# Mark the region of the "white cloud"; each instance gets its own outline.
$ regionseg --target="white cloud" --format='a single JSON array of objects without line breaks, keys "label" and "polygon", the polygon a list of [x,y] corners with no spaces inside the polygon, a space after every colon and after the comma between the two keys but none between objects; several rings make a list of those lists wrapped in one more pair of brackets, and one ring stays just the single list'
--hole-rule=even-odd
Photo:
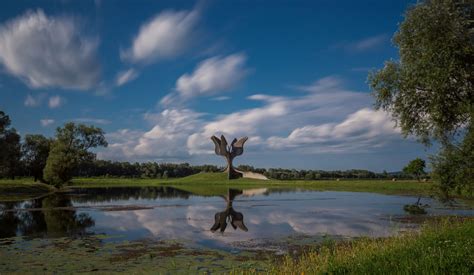
[{"label": "white cloud", "polygon": [[333,90],[337,90],[341,88],[342,81],[341,79],[335,76],[329,76],[320,79],[309,85],[299,86],[297,86],[297,88],[303,91],[309,92],[316,93],[320,92],[327,93]]},{"label": "white cloud", "polygon": [[243,110],[224,115],[217,116],[215,120],[204,125],[202,129],[188,138],[187,144],[191,154],[212,153],[212,146],[209,146],[208,138],[216,133],[231,136],[250,136],[249,145],[265,146],[265,138],[290,132],[295,128],[313,123],[323,124],[336,120],[340,120],[355,111],[367,106],[370,101],[370,96],[366,93],[347,91],[341,87],[342,81],[334,77],[326,77],[309,86],[302,86],[298,88],[310,92],[304,95],[292,97],[276,96],[261,94],[252,95],[247,99],[260,101],[264,104],[260,107]]},{"label": "white cloud", "polygon": [[85,123],[100,124],[104,125],[106,124],[110,124],[111,122],[109,120],[96,118],[75,118],[70,120],[73,121],[81,123]]},{"label": "white cloud", "polygon": [[49,98],[48,103],[49,108],[53,109],[56,108],[57,108],[63,105],[65,101],[62,97],[58,96],[53,96]]},{"label": "white cloud", "polygon": [[132,150],[136,145],[137,141],[144,132],[143,131],[127,129],[121,129],[111,133],[106,133],[105,137],[109,143],[107,148],[99,151],[97,155],[99,159],[109,159],[121,161],[126,160],[140,160],[140,157]]},{"label": "white cloud", "polygon": [[121,156],[130,160],[144,159],[148,160],[173,158],[180,161],[193,155],[213,154],[213,146],[210,136],[223,134],[230,139],[235,137],[248,136],[247,148],[254,152],[264,149],[272,149],[268,152],[318,153],[323,152],[330,153],[362,151],[379,147],[400,138],[399,131],[387,115],[369,108],[371,101],[370,94],[347,90],[342,87],[342,81],[334,76],[318,80],[311,85],[297,87],[307,93],[300,93],[295,96],[276,96],[265,94],[257,94],[250,96],[248,100],[258,101],[261,106],[235,111],[230,113],[214,115],[198,113],[189,109],[167,109],[159,113],[146,113],[143,118],[152,124],[151,130],[130,134],[130,130],[115,134],[121,136],[117,142],[111,142],[113,149],[107,148],[108,153],[104,152],[101,157],[105,158],[109,157],[117,159]]},{"label": "white cloud", "polygon": [[115,83],[116,83],[116,86],[121,86],[137,78],[138,77],[138,73],[135,69],[131,68],[133,69],[127,69],[129,70],[119,72],[117,75]]},{"label": "white cloud", "polygon": [[121,59],[133,62],[141,62],[148,63],[158,59],[174,57],[182,53],[191,46],[192,42],[193,32],[198,19],[198,11],[166,11],[162,12],[141,26],[139,32],[133,41],[131,48],[121,52]]},{"label": "white cloud", "polygon": [[176,85],[176,89],[182,97],[187,98],[203,95],[210,95],[229,90],[235,87],[241,79],[245,76],[247,71],[245,65],[246,57],[242,54],[234,54],[224,57],[212,57],[200,63],[191,75],[185,74],[178,79]]},{"label": "white cloud", "polygon": [[361,40],[355,42],[349,45],[349,49],[351,50],[358,51],[364,51],[372,49],[377,47],[381,45],[387,41],[387,35],[383,34],[379,35],[377,35],[365,38]]},{"label": "white cloud", "polygon": [[41,9],[35,12],[29,12],[11,20],[0,26],[0,61],[9,73],[19,78],[32,88],[58,87],[68,89],[74,89],[85,90],[94,87],[100,79],[100,67],[96,59],[96,52],[99,40],[92,38],[88,38],[81,35],[79,27],[76,21],[69,17],[48,17]]},{"label": "white cloud", "polygon": [[27,95],[26,100],[25,98],[24,105],[27,107],[37,107],[41,105],[46,96],[46,94],[45,93],[41,93],[35,96],[31,95],[32,94]]},{"label": "white cloud", "polygon": [[159,113],[146,113],[144,118],[155,125],[148,131],[135,131],[127,129],[123,129],[107,135],[109,142],[109,147],[104,151],[99,154],[99,158],[108,158],[117,159],[124,158],[129,159],[131,158],[145,160],[170,159],[183,159],[190,155],[186,146],[186,138],[202,125],[201,114],[188,109],[167,109]]},{"label": "white cloud", "polygon": [[302,148],[306,153],[325,152],[354,152],[357,150],[363,150],[379,146],[389,141],[400,137],[400,132],[388,114],[382,111],[377,111],[367,108],[363,108],[351,114],[344,120],[338,123],[328,123],[317,125],[308,125],[295,129],[286,137],[271,136],[266,140],[269,147],[276,149]]},{"label": "white cloud", "polygon": [[232,97],[224,96],[221,96],[217,97],[211,98],[211,100],[216,101],[224,101],[232,99],[230,98]]},{"label": "white cloud", "polygon": [[43,127],[47,127],[55,122],[55,120],[53,119],[41,119],[40,122]]}]

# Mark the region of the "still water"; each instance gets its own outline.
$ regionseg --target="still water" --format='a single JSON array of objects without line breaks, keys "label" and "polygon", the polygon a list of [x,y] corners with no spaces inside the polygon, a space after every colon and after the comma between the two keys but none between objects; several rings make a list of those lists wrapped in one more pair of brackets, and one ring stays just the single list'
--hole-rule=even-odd
[{"label": "still water", "polygon": [[[389,236],[416,225],[399,221],[408,216],[404,211],[402,206],[417,202],[417,197],[385,195],[372,193],[348,192],[313,191],[301,189],[272,189],[268,188],[248,189],[229,189],[215,193],[201,190],[186,191],[184,187],[144,187],[142,188],[102,188],[76,189],[72,192],[17,202],[0,202],[0,238],[19,236],[46,238],[105,234],[108,241],[138,240],[143,239],[163,240],[178,239],[205,246],[222,248],[240,242],[248,243],[299,236],[335,236],[344,238],[363,236]],[[421,203],[431,205],[427,209],[428,215],[474,215],[474,211],[468,208],[447,206],[429,198],[422,198]]]}]

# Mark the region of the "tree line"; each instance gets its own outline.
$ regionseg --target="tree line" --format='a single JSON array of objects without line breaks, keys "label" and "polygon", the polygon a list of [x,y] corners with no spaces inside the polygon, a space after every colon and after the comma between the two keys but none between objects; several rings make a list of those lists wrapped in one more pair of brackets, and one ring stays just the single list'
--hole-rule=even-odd
[{"label": "tree line", "polygon": [[[96,155],[90,151],[91,148],[107,146],[103,130],[99,128],[71,122],[57,128],[55,136],[51,138],[36,134],[27,134],[22,142],[20,135],[11,125],[11,120],[4,112],[0,111],[0,173],[0,178],[31,177],[36,181],[59,186],[69,181],[74,177],[112,177],[135,178],[153,178],[160,179],[184,177],[203,172],[221,172],[225,168],[214,165],[191,165],[187,163],[177,163],[137,162],[133,163],[96,159]],[[241,165],[236,168],[242,171],[250,171],[263,174],[272,179],[289,180],[351,179],[410,178],[410,173],[378,173],[366,170],[327,171],[321,170],[303,170],[276,168],[267,169],[263,168],[257,168],[247,165]]]},{"label": "tree line", "polygon": [[11,121],[9,116],[0,110],[0,177],[6,177],[14,179],[17,176],[32,176],[35,181],[39,181],[53,185],[58,187],[71,180],[76,170],[81,164],[94,161],[96,155],[89,150],[99,146],[106,147],[107,143],[105,139],[103,129],[82,124],[76,124],[72,122],[67,123],[62,127],[57,127],[55,138],[48,138],[41,135],[26,135],[23,143],[15,128],[11,127]]},{"label": "tree line", "polygon": [[[226,168],[221,166],[211,165],[191,165],[188,163],[163,163],[151,162],[135,163],[104,160],[93,160],[95,161],[82,163],[75,172],[73,176],[80,177],[111,177],[134,178],[153,178],[160,179],[184,177],[203,172],[221,172]],[[402,179],[408,179],[415,178],[415,174],[410,172],[398,172],[390,173],[386,172],[378,173],[366,170],[357,170],[355,169],[342,171],[342,170],[331,171],[317,170],[304,170],[277,168],[272,168],[268,169],[262,168],[257,168],[247,165],[239,165],[236,170],[245,171],[249,171],[263,174],[269,178],[284,180],[308,180],[331,179],[391,179],[395,178]]]}]

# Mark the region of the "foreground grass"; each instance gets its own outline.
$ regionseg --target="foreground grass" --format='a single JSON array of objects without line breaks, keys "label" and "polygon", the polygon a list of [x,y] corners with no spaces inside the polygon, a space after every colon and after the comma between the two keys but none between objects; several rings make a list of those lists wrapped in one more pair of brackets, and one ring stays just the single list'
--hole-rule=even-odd
[{"label": "foreground grass", "polygon": [[[394,237],[378,239],[365,238],[343,243],[327,243],[297,259],[286,257],[282,263],[274,266],[268,273],[283,274],[474,274],[474,219],[444,218],[436,222],[425,223],[420,232],[413,232]],[[244,273],[254,273],[248,270]]]}]

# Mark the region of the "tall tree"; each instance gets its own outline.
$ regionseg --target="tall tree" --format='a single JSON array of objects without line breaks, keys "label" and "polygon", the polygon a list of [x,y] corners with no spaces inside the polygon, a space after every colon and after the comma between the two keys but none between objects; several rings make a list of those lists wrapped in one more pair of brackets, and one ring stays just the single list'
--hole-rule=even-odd
[{"label": "tall tree", "polygon": [[34,177],[34,181],[40,180],[38,181],[44,182],[43,173],[49,153],[52,140],[47,138],[42,135],[26,135],[25,140],[22,147],[22,154],[23,160],[26,166],[27,171]]},{"label": "tall tree", "polygon": [[58,127],[56,133],[56,140],[52,143],[51,147],[44,171],[45,181],[58,187],[71,180],[73,172],[81,162],[87,161],[91,161],[95,158],[95,154],[89,151],[92,148],[102,146],[106,147],[107,143],[105,139],[103,130],[93,126],[88,126],[81,124],[77,125],[71,122],[65,124],[63,128]]},{"label": "tall tree", "polygon": [[474,22],[473,13],[474,5],[472,1],[450,0],[423,0],[406,11],[405,17],[393,39],[393,43],[399,48],[400,61],[387,61],[383,69],[369,74],[369,82],[376,100],[376,108],[389,111],[398,123],[404,135],[416,135],[422,143],[429,145],[433,141],[438,141],[446,148],[452,146],[456,141],[468,136],[473,121],[474,109]]},{"label": "tall tree", "polygon": [[10,128],[11,121],[8,115],[7,115],[2,111],[0,111],[0,172],[0,176],[5,176],[9,177],[13,179],[19,167],[21,154],[20,136],[19,136],[14,128]]}]

